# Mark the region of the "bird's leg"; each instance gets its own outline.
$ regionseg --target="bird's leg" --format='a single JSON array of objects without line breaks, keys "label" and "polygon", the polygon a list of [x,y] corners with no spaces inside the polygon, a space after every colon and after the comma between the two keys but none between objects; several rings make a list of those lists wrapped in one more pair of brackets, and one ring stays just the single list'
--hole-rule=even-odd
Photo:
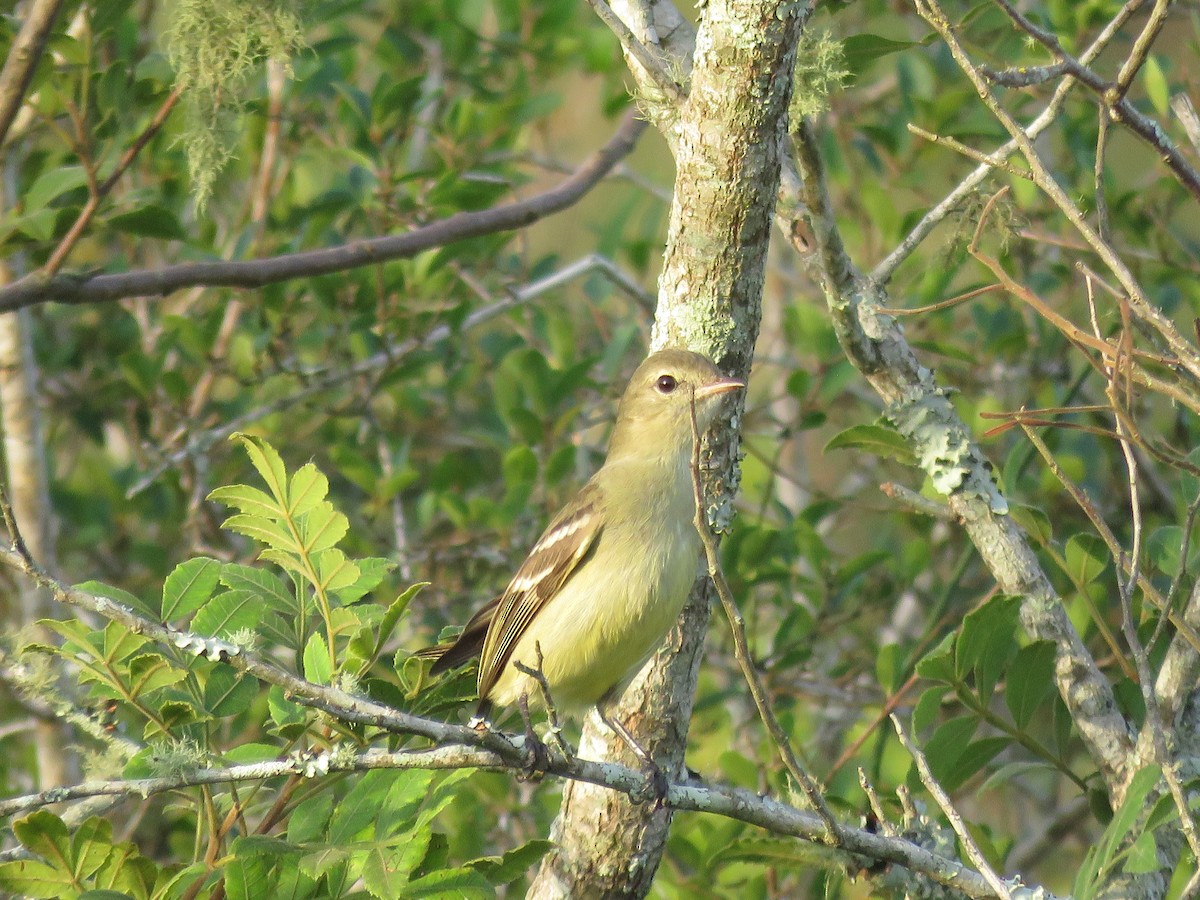
[{"label": "bird's leg", "polygon": [[555,705],[552,698],[549,684],[542,669],[543,658],[539,642],[535,641],[534,647],[536,662],[535,667],[529,667],[517,660],[513,660],[512,665],[524,674],[534,679],[538,684],[542,703],[546,713],[548,725],[548,738],[566,762],[574,758],[573,752],[562,736],[562,730]]},{"label": "bird's leg", "polygon": [[649,754],[617,719],[609,715],[608,709],[615,700],[617,695],[610,691],[596,703],[596,710],[601,720],[611,731],[619,736],[640,762],[642,772],[647,780],[646,786],[640,791],[630,794],[631,799],[640,803],[653,797],[655,809],[665,805],[668,786],[667,776]]},{"label": "bird's leg", "polygon": [[549,756],[546,745],[539,739],[534,730],[530,714],[527,693],[522,693],[518,699],[518,706],[524,726],[525,749],[526,753],[525,778],[532,781],[540,780],[547,770],[549,763]]}]

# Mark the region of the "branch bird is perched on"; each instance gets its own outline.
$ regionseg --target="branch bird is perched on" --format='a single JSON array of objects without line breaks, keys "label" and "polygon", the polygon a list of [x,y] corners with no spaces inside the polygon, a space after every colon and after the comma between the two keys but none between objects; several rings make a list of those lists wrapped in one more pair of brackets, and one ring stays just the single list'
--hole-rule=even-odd
[{"label": "branch bird is perched on", "polygon": [[421,651],[423,657],[436,659],[431,672],[440,672],[478,658],[479,715],[485,717],[492,704],[510,705],[524,695],[536,703],[540,698],[539,684],[512,664],[516,661],[531,669],[539,665],[555,704],[572,712],[595,704],[603,720],[627,742],[644,764],[653,764],[624,728],[605,714],[608,703],[616,698],[661,642],[680,613],[696,575],[700,541],[694,525],[695,498],[691,472],[693,401],[697,426],[702,432],[713,422],[725,393],[744,387],[743,381],[726,377],[705,357],[687,350],[671,349],[651,354],[634,373],[622,397],[605,463],[547,527],[503,593],[475,613],[455,642]]}]

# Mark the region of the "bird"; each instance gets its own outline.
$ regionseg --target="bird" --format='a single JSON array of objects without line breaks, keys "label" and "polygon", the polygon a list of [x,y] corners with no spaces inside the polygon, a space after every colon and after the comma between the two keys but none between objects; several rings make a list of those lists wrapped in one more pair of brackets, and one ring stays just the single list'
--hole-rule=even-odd
[{"label": "bird", "polygon": [[746,386],[743,380],[725,376],[706,356],[675,347],[650,354],[636,369],[622,395],[604,464],[550,522],[502,593],[476,611],[455,641],[423,649],[417,656],[436,660],[429,671],[435,675],[478,658],[478,708],[474,722],[485,724],[494,705],[543,704],[539,679],[520,669],[540,670],[554,708],[572,714],[595,706],[603,723],[620,736],[644,765],[655,768],[648,755],[608,710],[676,622],[698,572],[701,543],[695,524],[695,494],[692,476],[693,408],[697,433],[703,433],[716,418],[727,395]]}]

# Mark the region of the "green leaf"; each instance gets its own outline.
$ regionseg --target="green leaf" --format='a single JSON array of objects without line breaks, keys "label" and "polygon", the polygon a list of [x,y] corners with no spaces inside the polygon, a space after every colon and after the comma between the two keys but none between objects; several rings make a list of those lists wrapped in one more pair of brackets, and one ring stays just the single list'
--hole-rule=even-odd
[{"label": "green leaf", "polygon": [[1016,640],[1020,607],[1020,597],[1001,595],[990,600],[982,607],[969,613],[965,618],[955,646],[955,669],[959,679],[964,679],[968,672],[974,672],[978,691],[984,699],[989,697],[1007,662],[1017,651],[1018,645]]},{"label": "green leaf", "polygon": [[995,756],[1015,743],[1012,739],[1006,736],[995,736],[984,738],[971,742],[964,747],[956,760],[944,773],[939,776],[939,780],[947,791],[955,791],[987,765]]},{"label": "green leaf", "polygon": [[912,712],[912,727],[914,734],[919,734],[932,725],[941,709],[946,695],[949,691],[949,686],[939,685],[924,690]]},{"label": "green leaf", "polygon": [[350,584],[335,590],[342,603],[351,604],[361,599],[381,584],[388,573],[397,567],[394,563],[386,558],[368,557],[354,561],[360,575]]},{"label": "green leaf", "polygon": [[907,465],[916,465],[916,459],[906,439],[895,430],[881,425],[854,425],[835,436],[825,445],[824,453],[832,450],[850,448],[862,450],[884,458],[891,458]]},{"label": "green leaf", "polygon": [[256,679],[243,676],[227,665],[219,663],[214,666],[205,683],[204,696],[204,708],[214,717],[219,718],[237,715],[249,708],[258,692],[258,684]]},{"label": "green leaf", "polygon": [[1064,556],[1067,566],[1067,573],[1074,583],[1086,586],[1100,577],[1107,568],[1110,558],[1107,548],[1098,536],[1086,532],[1070,537],[1064,551]]},{"label": "green leaf", "polygon": [[1147,831],[1140,835],[1129,847],[1123,870],[1132,875],[1146,874],[1154,872],[1161,868],[1158,856],[1158,851],[1153,832]]},{"label": "green leaf", "polygon": [[308,553],[313,554],[336,545],[345,535],[349,527],[348,517],[337,511],[329,501],[322,501],[300,520],[299,530],[303,547]]},{"label": "green leaf", "polygon": [[246,451],[252,463],[266,483],[271,496],[280,507],[287,508],[287,475],[285,466],[277,451],[266,440],[241,433],[235,433],[230,439],[240,442]]},{"label": "green leaf", "polygon": [[1053,538],[1053,527],[1049,517],[1044,510],[1036,507],[1010,502],[1009,507],[1009,515],[1036,543],[1044,545]]},{"label": "green leaf", "polygon": [[413,871],[421,862],[429,848],[431,835],[427,830],[406,835],[404,842],[398,847],[376,844],[370,847],[363,862],[363,879],[368,891],[375,897],[381,900],[402,896]]},{"label": "green leaf", "polygon": [[191,624],[191,629],[198,634],[214,637],[226,637],[236,631],[253,629],[258,622],[261,612],[256,595],[248,591],[228,590],[209,601],[195,616]]},{"label": "green leaf", "polygon": [[429,585],[429,582],[419,582],[411,586],[392,602],[379,624],[377,628],[374,644],[364,660],[358,672],[360,676],[366,673],[379,657],[392,632],[410,603],[420,590]]},{"label": "green leaf", "polygon": [[495,898],[495,892],[491,885],[483,875],[469,868],[441,870],[427,874],[409,883],[399,896],[408,900],[412,898],[436,897],[443,898],[453,897],[457,900],[472,900],[472,898]]},{"label": "green leaf", "polygon": [[924,753],[935,776],[941,782],[957,763],[978,725],[978,720],[973,714],[953,718],[940,725],[925,745]]},{"label": "green leaf", "polygon": [[327,685],[331,683],[334,668],[328,647],[323,636],[313,633],[307,642],[303,654],[305,679],[317,684]]},{"label": "green leaf", "polygon": [[296,845],[305,845],[319,840],[324,836],[333,812],[335,799],[331,793],[323,792],[314,795],[300,802],[288,818],[287,837],[290,842]]},{"label": "green leaf", "polygon": [[1152,54],[1146,58],[1142,71],[1143,79],[1146,91],[1158,117],[1164,119],[1168,118],[1170,111],[1170,89],[1168,81],[1157,56]]},{"label": "green leaf", "polygon": [[[473,860],[466,865],[484,876],[493,885],[506,885],[526,872],[555,846],[551,840],[534,839],[497,857],[486,857]],[[789,845],[797,842],[789,840]]]},{"label": "green leaf", "polygon": [[71,842],[67,827],[61,818],[45,810],[39,810],[15,821],[12,826],[15,836],[25,848],[62,872],[68,873],[72,871],[72,854]]},{"label": "green leaf", "polygon": [[331,844],[338,846],[349,844],[372,825],[384,801],[397,781],[401,780],[406,773],[399,770],[374,770],[367,773],[355,784],[338,805],[329,824],[328,836]]},{"label": "green leaf", "polygon": [[297,604],[295,596],[279,577],[264,568],[258,568],[231,563],[226,563],[221,569],[220,580],[226,587],[246,591],[255,595],[269,608],[281,612],[290,614],[295,611]]},{"label": "green leaf", "polygon": [[889,694],[896,691],[904,674],[903,669],[903,650],[896,644],[887,644],[879,649],[876,658],[876,677],[880,686]]},{"label": "green leaf", "polygon": [[137,699],[143,695],[180,682],[188,675],[185,671],[174,667],[167,659],[157,653],[147,653],[132,658],[129,662],[129,693],[131,699]]},{"label": "green leaf", "polygon": [[0,886],[9,890],[12,896],[36,898],[51,898],[70,897],[72,893],[70,876],[38,860],[18,860],[0,864]]},{"label": "green leaf", "polygon": [[87,185],[87,174],[82,166],[54,166],[41,174],[25,192],[22,199],[24,212],[33,213],[47,206],[63,194]]},{"label": "green leaf", "polygon": [[950,684],[956,684],[959,680],[956,674],[954,663],[954,645],[956,637],[954,633],[949,633],[917,663],[916,671],[921,677]]},{"label": "green leaf", "polygon": [[288,491],[288,510],[292,517],[298,517],[308,512],[325,499],[328,493],[328,479],[314,464],[308,463],[300,468],[292,477]]},{"label": "green leaf", "polygon": [[1008,670],[1005,688],[1005,701],[1018,729],[1024,730],[1028,726],[1037,710],[1049,695],[1054,686],[1053,676],[1056,651],[1054,643],[1050,641],[1037,641],[1019,650]]},{"label": "green leaf", "polygon": [[125,590],[108,585],[98,581],[86,581],[75,585],[76,589],[87,593],[106,598],[153,618],[158,616],[159,610],[152,607],[138,597]]},{"label": "green leaf", "polygon": [[292,554],[298,553],[301,549],[293,535],[283,526],[273,521],[257,516],[240,514],[229,517],[223,524],[222,528],[244,535],[270,547]]},{"label": "green leaf", "polygon": [[335,547],[316,552],[313,557],[318,579],[318,586],[326,591],[335,593],[341,589],[350,587],[358,581],[360,570],[356,564],[348,560],[343,552]]},{"label": "green leaf", "polygon": [[188,236],[174,213],[164,207],[156,205],[147,205],[127,212],[114,215],[108,218],[108,225],[118,231],[146,237],[170,240],[186,240]]},{"label": "green leaf", "polygon": [[184,618],[199,609],[211,596],[217,585],[221,567],[220,563],[210,558],[200,557],[181,563],[168,575],[163,588],[161,612],[162,621],[168,622]]},{"label": "green leaf", "polygon": [[280,518],[285,510],[273,499],[260,489],[245,485],[231,485],[217,488],[209,493],[207,499],[238,509],[247,514],[273,520]]},{"label": "green leaf", "polygon": [[77,828],[72,839],[72,854],[75,861],[74,871],[77,880],[91,879],[106,862],[113,853],[112,838],[112,823],[98,816],[91,816]]},{"label": "green leaf", "polygon": [[920,45],[919,42],[907,41],[898,41],[872,34],[861,33],[848,36],[842,43],[842,51],[845,64],[854,75],[861,74],[873,62],[887,55]]}]

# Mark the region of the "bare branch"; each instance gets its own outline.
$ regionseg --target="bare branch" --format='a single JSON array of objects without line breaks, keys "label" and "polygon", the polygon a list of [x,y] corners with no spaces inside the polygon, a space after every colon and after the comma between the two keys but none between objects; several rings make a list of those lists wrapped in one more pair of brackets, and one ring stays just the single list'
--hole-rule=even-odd
[{"label": "bare branch", "polygon": [[[1016,140],[1010,140],[987,157],[987,162],[977,167],[940,201],[927,212],[891,253],[872,270],[870,278],[881,285],[888,283],[900,265],[921,243],[944,220],[989,176],[999,163],[1018,150]],[[1079,58],[1082,63],[1089,64],[1111,43],[1126,23],[1148,0],[1129,0],[1100,32],[1092,43]],[[1035,138],[1048,128],[1058,117],[1068,96],[1078,82],[1069,76],[1064,78],[1055,91],[1050,101],[1040,114],[1024,128],[1031,139]]]},{"label": "bare branch", "polygon": [[556,187],[533,197],[483,211],[460,213],[403,234],[365,239],[334,247],[250,260],[189,263],[154,269],[107,274],[30,276],[0,290],[0,312],[49,301],[77,304],[112,300],[135,296],[163,296],[181,288],[196,286],[254,288],[298,278],[349,270],[416,255],[424,250],[483,235],[520,228],[572,206],[632,150],[645,125],[630,112],[609,142]]},{"label": "bare branch", "polygon": [[2,146],[16,116],[45,47],[51,29],[64,0],[33,0],[28,6],[22,26],[10,48],[0,73],[0,146]]}]

